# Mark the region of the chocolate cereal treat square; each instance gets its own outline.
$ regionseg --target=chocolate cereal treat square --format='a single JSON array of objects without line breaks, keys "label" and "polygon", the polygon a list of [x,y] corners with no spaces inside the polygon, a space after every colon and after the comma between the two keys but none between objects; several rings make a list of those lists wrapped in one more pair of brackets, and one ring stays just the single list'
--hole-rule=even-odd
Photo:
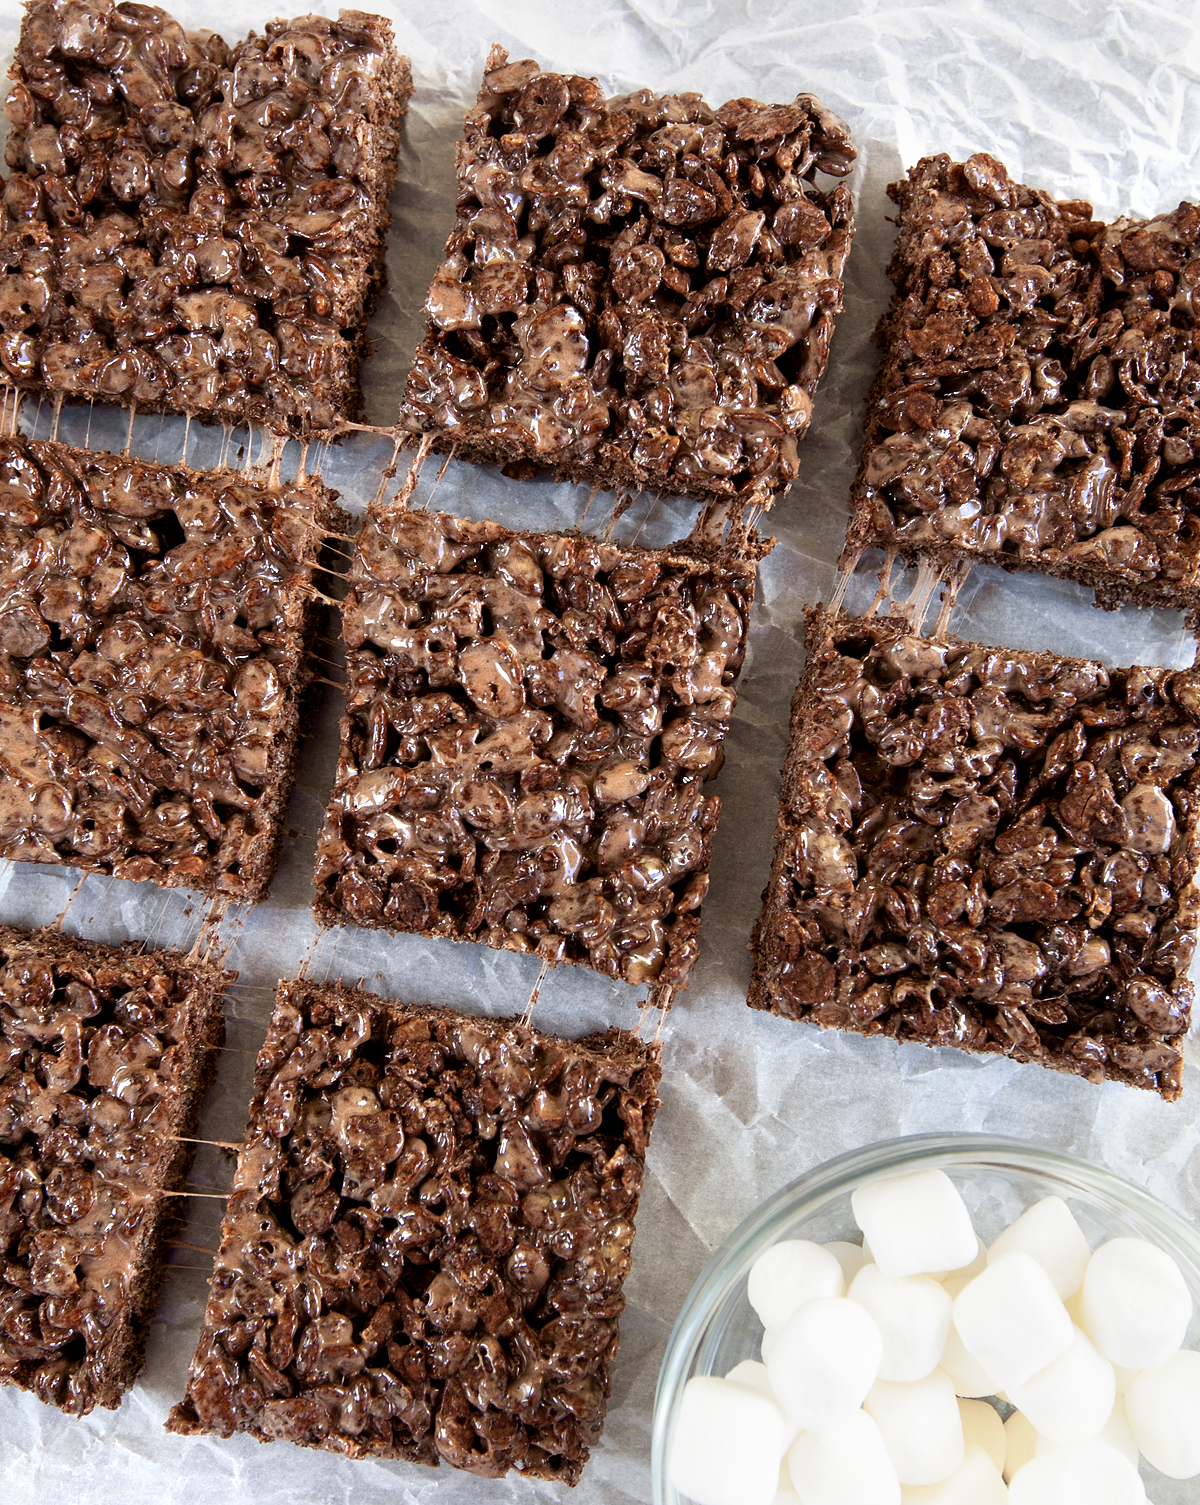
[{"label": "chocolate cereal treat square", "polygon": [[345,986],[284,982],[258,1063],[253,1100],[187,1393],[167,1424],[175,1432],[247,1433],[361,1457],[398,1458],[497,1478],[509,1471],[574,1485],[603,1426],[648,1140],[658,1107],[659,1049],[617,1028],[574,1041],[543,1035],[514,1020],[465,1017],[449,1010],[392,1003]]},{"label": "chocolate cereal treat square", "polygon": [[169,1196],[184,1180],[201,1099],[223,1039],[223,992],[235,974],[178,954],[86,942],[52,931],[27,932],[0,926],[0,1381],[20,1387],[74,1415],[117,1405],[141,1368],[162,1274],[161,1243],[180,1200]]},{"label": "chocolate cereal treat square", "polygon": [[712,503],[744,494],[768,505],[797,475],[797,442],[806,431],[842,298],[842,274],[853,231],[849,191],[818,188],[816,173],[843,176],[856,158],[846,126],[809,94],[775,106],[738,98],[714,111],[696,94],[657,96],[647,90],[608,100],[593,79],[544,72],[532,59],[512,63],[494,47],[458,150],[458,214],[427,298],[428,332],[417,352],[401,410],[401,425],[459,456],[524,476],[544,467],[561,477],[617,491],[649,488]]},{"label": "chocolate cereal treat square", "polygon": [[312,578],[323,536],[342,516],[323,486],[264,484],[226,470],[198,472],[42,441],[0,440],[0,856],[200,889],[248,904],[264,897],[275,867],[296,752],[300,696],[310,678],[306,647],[316,622]]},{"label": "chocolate cereal treat square", "polygon": [[897,292],[876,336],[884,356],[869,402],[862,465],[855,483],[845,560],[871,544],[942,565],[982,561],[1074,579],[1094,588],[1102,605],[1126,601],[1196,610],[1200,603],[1200,497],[1195,460],[1200,454],[1200,368],[1194,346],[1194,293],[1200,285],[1200,211],[1190,204],[1151,222],[1098,223],[1086,202],[1054,202],[1045,194],[1012,181],[1000,163],[981,153],[960,165],[943,156],[924,159],[888,191],[900,208],[896,248],[889,270]]},{"label": "chocolate cereal treat square", "polygon": [[901,618],[846,619],[817,610],[809,615],[807,670],[795,697],[771,877],[755,935],[750,1006],[825,1026],[1035,1062],[1096,1081],[1112,1079],[1178,1098],[1193,993],[1186,976],[1195,948],[1200,670],[1106,669],[1096,662],[913,636]]},{"label": "chocolate cereal treat square", "polygon": [[357,542],[343,618],[348,683],[338,771],[318,850],[315,911],[319,920],[461,939],[583,964],[630,983],[680,989],[692,974],[720,799],[705,788],[720,767],[744,651],[756,555],[704,555],[605,545],[575,534],[513,534],[500,526],[392,507],[371,513]]},{"label": "chocolate cereal treat square", "polygon": [[159,7],[108,0],[28,0],[5,109],[11,124],[0,226],[0,361],[5,379],[56,394],[309,435],[362,416],[357,371],[365,346],[365,321],[384,276],[384,242],[401,125],[412,86],[408,61],[395,53],[388,21],[360,11],[276,21],[232,48],[211,31],[186,32]]}]

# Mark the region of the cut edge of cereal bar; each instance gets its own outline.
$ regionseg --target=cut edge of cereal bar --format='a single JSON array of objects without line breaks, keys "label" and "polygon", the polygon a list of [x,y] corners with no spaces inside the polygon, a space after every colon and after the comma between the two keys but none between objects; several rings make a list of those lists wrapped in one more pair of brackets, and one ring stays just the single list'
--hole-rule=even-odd
[{"label": "cut edge of cereal bar", "polygon": [[[181,1187],[193,1155],[191,1136],[224,1039],[223,993],[235,976],[217,962],[146,949],[132,942],[116,947],[47,930],[31,931],[0,925],[0,956],[6,965],[47,963],[55,969],[96,979],[106,969],[133,983],[166,973],[185,988],[172,1077],[177,1091],[164,1120],[145,1133],[158,1143],[158,1159],[143,1185],[141,1217],[127,1239],[127,1260],[114,1260],[103,1250],[87,1255],[88,1229],[80,1232],[81,1249],[70,1248],[63,1259],[55,1261],[52,1240],[43,1239],[44,1270],[31,1271],[28,1289],[9,1283],[9,1311],[18,1293],[68,1298],[80,1283],[74,1269],[82,1269],[88,1282],[87,1258],[96,1259],[108,1285],[117,1274],[129,1279],[129,1287],[94,1356],[35,1362],[25,1354],[9,1359],[4,1336],[0,1336],[1,1379],[73,1414],[85,1414],[96,1405],[115,1409],[144,1364],[146,1341],[165,1271],[163,1246],[167,1228],[182,1212],[180,1198],[170,1195]],[[119,1101],[126,1101],[138,1071],[161,1074],[161,1066],[147,1066],[145,1024],[130,1020],[121,1065],[129,1077]],[[44,1186],[48,1192],[57,1175],[54,1193],[63,1207],[69,1194],[70,1161],[59,1154]],[[9,1057],[7,1073],[22,1059],[13,1024],[6,1019],[0,1029]],[[96,1076],[102,1030],[91,1035],[84,1073]],[[62,1063],[69,1053],[65,1044],[62,1053],[43,1052],[43,1058]],[[54,1228],[70,1244],[72,1223]],[[85,1336],[76,1331],[67,1343],[84,1348]],[[10,1213],[18,1228],[28,1226],[22,1213]],[[101,1178],[101,1187],[118,1183],[115,1178]],[[5,1167],[12,1167],[14,1157],[6,1150]],[[96,1149],[94,1126],[87,1145]],[[110,1207],[109,1230],[118,1214]],[[45,1096],[54,1090],[49,1079],[44,1085]],[[9,1186],[9,1203],[18,1183]]]},{"label": "cut edge of cereal bar", "polygon": [[[657,998],[686,986],[697,957],[700,918],[721,796],[701,793],[720,766],[744,653],[757,561],[773,543],[750,536],[733,548],[647,548],[601,543],[576,534],[514,532],[494,524],[392,507],[373,510],[358,537],[343,616],[348,682],[337,774],[318,844],[314,913],[322,925],[345,923],[485,944],[584,964],[634,985],[650,982]],[[438,820],[438,805],[461,837],[440,863],[426,840],[388,812],[407,809],[417,823]],[[568,601],[592,602],[594,585],[610,647],[600,653],[594,621]],[[438,621],[439,599],[463,599],[457,627]],[[503,557],[477,574],[453,572],[488,551]],[[697,847],[663,862],[657,840]],[[646,623],[641,602],[657,590],[661,598]],[[403,760],[404,717],[414,718]],[[607,836],[613,856],[591,850]],[[551,584],[557,605],[542,610]]]},{"label": "cut edge of cereal bar", "polygon": [[[749,1006],[840,1030],[1031,1061],[1095,1081],[1111,1079],[1178,1098],[1193,991],[1188,978],[1200,901],[1196,885],[1200,671],[1105,667],[1051,653],[989,648],[948,637],[921,638],[899,617],[844,618],[816,607],[808,612],[807,663],[793,705],[771,874],[751,941],[754,963]],[[985,879],[984,868],[1003,861],[992,841],[1006,813],[989,789],[1012,746],[992,733],[956,749],[949,728],[980,712],[941,713],[938,772],[963,784],[952,812],[935,811],[933,771],[920,771],[920,716],[897,718],[894,711],[944,669],[948,655],[954,665],[992,666],[980,707],[999,729],[1020,734],[1044,773],[1016,772],[1008,808],[1036,812],[1048,793],[1042,827],[1011,820],[1001,834],[1012,871]],[[873,768],[874,783],[896,802],[891,825],[901,828],[874,882],[861,853],[846,839],[862,800],[863,773]],[[862,716],[837,696],[838,658],[871,651],[890,643],[886,672],[900,691],[866,684],[881,723],[868,738]],[[1106,728],[1137,722],[1125,709],[1158,697],[1169,735],[1157,749],[1147,736],[1105,746]],[[1164,779],[1170,794],[1120,773],[1130,791],[1118,805],[1110,777],[1081,754],[1120,760],[1122,746],[1135,773]],[[1052,684],[1056,674],[1063,684],[1057,709],[1028,712],[1007,698],[1019,685]],[[943,820],[923,827],[896,779],[913,764],[929,785],[927,810]],[[1084,857],[1075,882],[1065,870],[1039,880],[1032,859],[1040,832],[1049,855]],[[930,859],[916,889],[881,876],[903,863],[906,841]],[[932,874],[932,861],[950,862],[960,852],[972,875]],[[1115,888],[1136,884],[1136,899],[1111,920]],[[1161,917],[1136,904],[1151,881]],[[886,787],[878,744],[885,738],[893,763]],[[973,975],[995,1001],[971,998]],[[1093,732],[1072,710],[1092,706]],[[928,723],[939,713],[927,687]],[[1063,798],[1071,800],[1065,825],[1058,814]],[[1101,829],[1130,846],[1102,842]],[[1065,774],[1064,797],[1052,795]]]},{"label": "cut edge of cereal bar", "polygon": [[887,191],[900,208],[896,246],[888,270],[896,290],[874,336],[884,355],[868,398],[865,435],[842,562],[849,566],[868,547],[892,551],[911,563],[926,557],[945,571],[985,563],[1074,581],[1095,591],[1098,604],[1160,606],[1195,613],[1200,606],[1200,527],[1194,518],[1200,499],[1189,469],[1200,450],[1200,423],[1194,416],[1200,373],[1185,364],[1177,392],[1151,391],[1137,363],[1157,360],[1169,377],[1170,314],[1155,311],[1154,276],[1179,286],[1178,267],[1194,251],[1200,212],[1188,204],[1153,221],[1098,223],[1086,201],[1061,201],[1011,180],[1001,163],[981,152],[962,164],[943,156],[924,158]]},{"label": "cut edge of cereal bar", "polygon": [[[559,478],[619,492],[648,489],[712,503],[739,497],[768,505],[797,475],[796,443],[806,432],[842,299],[842,276],[854,232],[849,191],[817,189],[812,172],[844,177],[856,156],[846,125],[808,93],[780,106],[737,98],[715,111],[694,94],[655,96],[647,90],[607,100],[594,80],[542,71],[534,60],[510,62],[503,48],[493,47],[458,149],[458,216],[425,303],[429,317],[400,408],[400,425],[443,451],[523,477],[547,468]],[[539,224],[523,235],[509,204],[530,197]],[[736,183],[716,170],[741,156]],[[474,265],[475,247],[483,245],[487,260]]]},{"label": "cut edge of cereal bar", "polygon": [[[82,586],[73,588],[88,625],[78,648],[65,609],[25,589],[33,569],[21,570],[0,589],[0,640],[17,681],[0,690],[0,745],[10,779],[10,797],[3,803],[0,855],[187,887],[253,904],[264,898],[276,868],[300,740],[301,702],[311,679],[310,648],[320,609],[311,583],[325,535],[346,523],[333,493],[311,477],[299,483],[274,483],[231,471],[198,471],[72,448],[53,441],[0,440],[0,456],[24,477],[36,472],[42,490],[31,504],[30,518],[47,510],[43,503],[51,488],[67,493],[50,511],[55,549],[69,549]],[[191,702],[187,666],[159,695],[139,683],[121,685],[122,643],[110,665],[94,651],[102,638],[131,628],[164,647],[172,633],[182,655],[200,653],[195,706],[212,697],[209,666],[216,662],[225,674],[221,694],[235,708],[244,693],[251,722],[263,718],[271,729],[264,739],[242,732],[227,738],[229,768],[220,773],[192,761],[183,747],[148,723]],[[140,540],[128,531],[165,517],[180,528],[172,506],[141,507],[134,481],[163,494],[179,510],[209,502],[221,531],[176,541],[168,526],[158,543],[169,569],[149,555],[130,572],[139,593],[114,608],[92,604],[89,581],[104,567],[105,549],[127,547],[109,528],[125,531],[131,547]],[[184,624],[167,599],[151,612],[143,600],[151,590],[164,598],[214,580],[220,590],[220,568],[206,575],[223,540],[233,570],[255,559],[261,572],[223,592],[237,609],[232,620],[189,630],[185,619],[203,617],[202,610],[184,611]],[[217,634],[247,635],[252,591],[269,580],[262,543],[270,536],[278,578],[274,623],[258,630],[271,641],[248,654],[240,641],[225,651]],[[162,834],[156,844],[143,822],[175,791],[185,795],[193,846],[207,838],[204,855],[174,853]],[[231,487],[259,509],[247,548],[236,509],[223,513],[216,502]],[[100,755],[110,764],[117,791],[100,800],[83,767]],[[29,524],[0,524],[12,537],[12,557],[39,546]],[[144,779],[145,789],[129,779],[141,752],[169,782]],[[135,493],[127,515],[104,507],[105,487]],[[135,702],[126,719],[109,693],[103,674],[119,677],[116,685]],[[65,676],[48,650],[57,634],[78,677]],[[203,738],[192,760],[213,753],[212,729],[200,714]],[[111,841],[98,830],[99,812],[116,803]],[[227,861],[219,847],[237,839]],[[274,677],[253,670],[256,663],[270,668]],[[232,764],[234,746],[246,769]]]},{"label": "cut edge of cereal bar", "polygon": [[[263,1442],[282,1439],[355,1457],[399,1458],[499,1477],[511,1470],[575,1484],[603,1425],[646,1151],[657,1107],[660,1047],[616,1028],[572,1041],[542,1034],[517,1019],[466,1016],[450,1009],[391,1001],[344,985],[283,981],[257,1066],[253,1096],[201,1333],[184,1400],[171,1411],[167,1429],[185,1434],[246,1432]],[[256,1291],[267,1296],[274,1321],[236,1355],[222,1339]],[[570,1225],[585,1231],[556,1250],[556,1230]],[[317,1156],[325,1169],[308,1179],[306,1157]]]}]

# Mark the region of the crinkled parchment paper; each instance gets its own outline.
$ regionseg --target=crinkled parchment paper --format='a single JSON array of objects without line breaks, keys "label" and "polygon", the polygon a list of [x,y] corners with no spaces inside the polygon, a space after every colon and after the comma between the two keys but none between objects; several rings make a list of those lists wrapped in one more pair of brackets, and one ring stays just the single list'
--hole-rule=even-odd
[{"label": "crinkled parchment paper", "polygon": [[[763,566],[748,659],[719,789],[725,801],[695,982],[662,1023],[665,1071],[605,1435],[573,1497],[581,1505],[649,1499],[649,1426],[657,1370],[672,1322],[709,1252],[762,1197],[829,1156],[881,1138],[932,1130],[984,1130],[1018,1136],[1108,1164],[1193,1217],[1200,1211],[1200,1087],[1193,1048],[1179,1104],[1115,1085],[1098,1087],[1028,1066],[824,1032],[746,1010],[749,935],[768,870],[790,695],[801,671],[803,606],[830,594],[861,432],[861,406],[876,361],[869,336],[890,292],[883,272],[892,245],[885,186],[922,153],[992,151],[1021,179],[1061,197],[1091,197],[1099,216],[1149,215],[1200,195],[1200,19],[1189,0],[1126,0],[1118,9],[1082,0],[939,0],[565,0],[440,0],[374,7],[392,15],[416,81],[395,196],[388,287],[372,322],[375,353],[364,369],[371,421],[390,424],[423,322],[422,298],[453,215],[453,143],[491,42],[565,71],[595,74],[607,89],[698,90],[714,105],[742,94],[777,102],[811,90],[850,122],[861,156],[851,180],[860,219],[839,326],[797,482],[765,522],[780,542]],[[0,1390],[0,1490],[6,1505],[220,1501],[223,1505],[396,1500],[442,1505],[568,1496],[565,1487],[344,1459],[283,1444],[176,1438],[161,1430],[170,1404],[181,1395],[202,1312],[209,1256],[178,1247],[141,1378],[120,1409],[73,1421],[17,1391]],[[316,831],[334,767],[339,692],[326,686],[303,751],[281,867],[268,903],[227,917],[220,931],[243,983],[232,996],[229,1041],[201,1132],[237,1139],[274,983],[307,961],[311,975],[353,980],[394,996],[492,1013],[519,1013],[537,978],[537,961],[466,945],[345,930],[317,936],[309,911]],[[1178,616],[1134,609],[1100,614],[1074,585],[977,568],[959,597],[952,629],[988,642],[1171,665],[1189,660],[1193,647]],[[0,920],[31,925],[52,923],[101,940],[190,944],[205,913],[197,898],[63,870],[0,865]],[[587,500],[577,489],[544,482],[517,483],[455,463],[438,486],[437,505],[517,525],[568,526]],[[547,977],[533,1019],[541,1028],[575,1034],[612,1022],[637,1026],[639,991],[565,969]],[[363,434],[322,458],[322,474],[360,512],[392,454],[388,442]],[[277,12],[262,0],[227,8],[173,0],[179,20],[236,38]],[[621,531],[656,544],[687,530],[692,509],[662,503],[632,510]],[[63,413],[63,438],[120,449],[126,417],[100,409]],[[151,418],[135,423],[136,452],[178,459],[183,424]],[[221,1203],[196,1199],[185,1240],[215,1248]],[[190,1183],[195,1190],[226,1188],[231,1168],[216,1150],[202,1150]],[[224,435],[192,430],[189,461],[216,464]],[[0,56],[9,57],[20,18],[15,0],[2,0]],[[856,583],[847,605],[864,608],[872,590]]]}]

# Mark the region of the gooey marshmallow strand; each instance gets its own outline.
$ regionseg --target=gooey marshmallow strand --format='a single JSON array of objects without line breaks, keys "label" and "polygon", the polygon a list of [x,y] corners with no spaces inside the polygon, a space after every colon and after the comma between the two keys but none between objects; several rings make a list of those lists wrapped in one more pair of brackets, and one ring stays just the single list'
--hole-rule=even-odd
[{"label": "gooey marshmallow strand", "polygon": [[[942,1171],[927,1170],[872,1182],[853,1193],[852,1205],[865,1245],[785,1240],[764,1251],[750,1271],[747,1297],[764,1326],[762,1362],[742,1361],[725,1378],[695,1377],[685,1387],[667,1466],[674,1486],[697,1505],[1135,1505],[1147,1499],[1137,1466],[1139,1455],[1176,1480],[1200,1476],[1200,1354],[1180,1349],[1194,1309],[1184,1278],[1170,1256],[1142,1239],[1114,1238],[1093,1251],[1064,1201],[1052,1195],[1031,1207],[985,1249],[957,1188]],[[1000,1396],[1016,1408],[1005,1423],[983,1396]]]}]

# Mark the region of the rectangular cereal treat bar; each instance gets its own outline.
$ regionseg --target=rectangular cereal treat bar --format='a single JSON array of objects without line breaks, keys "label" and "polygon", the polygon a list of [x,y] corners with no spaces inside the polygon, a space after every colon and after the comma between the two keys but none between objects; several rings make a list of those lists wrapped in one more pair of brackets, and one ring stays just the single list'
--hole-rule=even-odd
[{"label": "rectangular cereal treat bar", "polygon": [[656,96],[645,90],[608,101],[594,80],[543,72],[533,60],[511,63],[494,47],[458,153],[458,214],[427,299],[429,330],[416,355],[401,413],[401,424],[465,458],[529,475],[542,466],[565,478],[615,490],[649,488],[712,502],[745,493],[769,503],[797,475],[797,441],[805,432],[842,299],[842,273],[852,238],[852,207],[847,189],[826,193],[815,185],[816,171],[844,176],[856,156],[846,125],[808,94],[777,106],[739,98],[714,111],[695,94]]},{"label": "rectangular cereal treat bar", "polygon": [[179,1202],[167,1194],[183,1184],[201,1098],[223,1039],[223,991],[235,974],[175,953],[97,944],[46,930],[30,932],[0,926],[0,1329],[0,1378],[76,1415],[117,1405],[141,1368],[162,1274],[161,1246]]},{"label": "rectangular cereal treat bar", "polygon": [[500,526],[392,507],[371,513],[357,542],[344,614],[348,685],[337,776],[318,848],[315,909],[318,919],[468,940],[588,965],[627,982],[683,988],[694,966],[719,798],[704,791],[723,763],[722,745],[734,706],[754,580],[754,559],[605,545],[573,534],[513,534]]},{"label": "rectangular cereal treat bar", "polygon": [[258,1063],[250,1115],[187,1393],[167,1424],[175,1432],[248,1433],[362,1457],[398,1458],[496,1477],[512,1471],[574,1485],[603,1426],[648,1141],[658,1104],[659,1048],[617,1028],[574,1041],[543,1035],[514,1020],[466,1017],[450,1010],[393,1003],[345,986],[284,982]]},{"label": "rectangular cereal treat bar", "polygon": [[771,877],[755,935],[750,1006],[826,1026],[1032,1061],[1096,1081],[1113,1079],[1178,1098],[1193,993],[1186,976],[1195,948],[1200,670],[1107,669],[1095,662],[914,636],[901,618],[846,619],[810,612],[807,668],[795,697]]},{"label": "rectangular cereal treat bar", "polygon": [[0,228],[0,365],[7,380],[70,397],[89,398],[308,435],[362,415],[357,372],[369,309],[384,278],[384,239],[402,121],[411,91],[410,65],[393,50],[391,25],[380,16],[344,10],[336,21],[313,15],[276,22],[232,48],[211,31],[186,32],[159,7],[111,0],[28,0],[5,109],[11,124]]},{"label": "rectangular cereal treat bar", "polygon": [[199,472],[42,441],[0,440],[0,857],[70,866],[173,886],[189,886],[250,903],[264,896],[274,870],[295,758],[300,694],[310,680],[307,645],[315,626],[312,575],[323,536],[342,515],[320,484],[265,485],[227,470]]},{"label": "rectangular cereal treat bar", "polygon": [[1013,182],[999,162],[981,153],[960,165],[943,156],[924,159],[888,191],[900,207],[898,239],[889,271],[897,293],[876,334],[884,359],[869,400],[862,465],[855,483],[845,560],[871,544],[945,565],[975,560],[1074,579],[1094,588],[1104,606],[1126,601],[1195,610],[1200,604],[1200,501],[1195,462],[1200,452],[1193,300],[1200,275],[1200,211],[1189,205],[1152,222],[1096,223],[1086,202],[1055,203],[1045,194]]}]

